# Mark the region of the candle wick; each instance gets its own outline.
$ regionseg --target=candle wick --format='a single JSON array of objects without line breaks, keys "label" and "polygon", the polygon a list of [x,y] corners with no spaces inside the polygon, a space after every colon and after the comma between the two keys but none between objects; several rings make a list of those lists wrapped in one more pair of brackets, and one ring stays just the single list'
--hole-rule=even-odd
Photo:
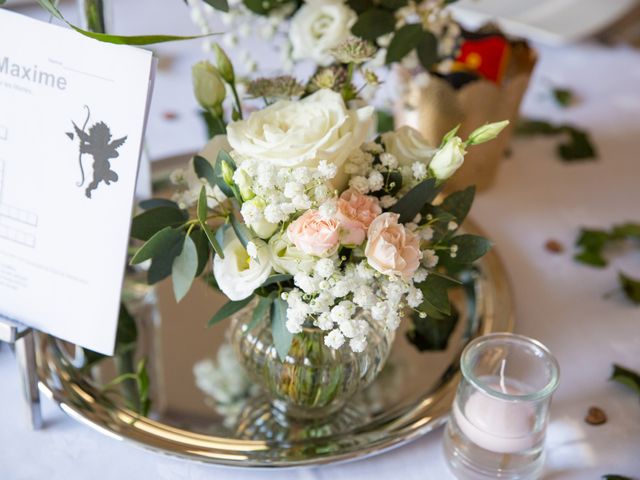
[{"label": "candle wick", "polygon": [[505,382],[505,375],[504,371],[506,366],[506,359],[503,358],[501,362],[500,373],[500,387],[503,393],[508,393],[507,390]]}]

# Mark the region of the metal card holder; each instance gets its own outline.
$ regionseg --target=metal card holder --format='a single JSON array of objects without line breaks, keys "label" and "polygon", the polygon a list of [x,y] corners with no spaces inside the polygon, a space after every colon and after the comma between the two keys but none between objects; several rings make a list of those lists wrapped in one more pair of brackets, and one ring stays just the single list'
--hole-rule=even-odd
[{"label": "metal card holder", "polygon": [[0,318],[0,341],[6,342],[13,346],[18,366],[22,387],[28,423],[32,429],[37,430],[42,427],[42,420],[39,391],[38,390],[38,379],[35,349],[34,332],[32,328],[16,323],[4,318]]}]

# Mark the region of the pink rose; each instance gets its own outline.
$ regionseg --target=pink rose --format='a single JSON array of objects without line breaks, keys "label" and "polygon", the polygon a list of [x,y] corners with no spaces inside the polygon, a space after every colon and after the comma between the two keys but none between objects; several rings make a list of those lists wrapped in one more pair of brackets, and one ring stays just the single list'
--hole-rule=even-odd
[{"label": "pink rose", "polygon": [[380,215],[370,224],[368,231],[368,241],[364,252],[368,262],[374,269],[386,275],[399,275],[405,280],[409,280],[418,267],[421,259],[421,252],[419,248],[419,239],[414,233],[406,229],[403,225],[398,223],[399,214],[387,212]]},{"label": "pink rose", "polygon": [[376,197],[364,195],[354,189],[350,189],[342,193],[337,203],[337,212],[336,216],[340,223],[342,231],[342,243],[349,245],[359,245],[364,241],[367,230],[374,219],[381,214],[382,210]]},{"label": "pink rose", "polygon": [[309,210],[296,220],[289,226],[287,231],[289,239],[296,247],[305,253],[312,255],[323,257],[329,256],[336,252],[339,245],[339,232],[340,224],[336,219],[323,217],[317,210]]}]

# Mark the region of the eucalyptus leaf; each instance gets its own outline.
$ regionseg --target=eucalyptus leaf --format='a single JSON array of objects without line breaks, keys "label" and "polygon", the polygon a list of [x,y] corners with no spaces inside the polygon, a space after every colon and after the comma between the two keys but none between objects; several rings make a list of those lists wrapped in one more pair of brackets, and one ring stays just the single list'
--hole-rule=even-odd
[{"label": "eucalyptus leaf", "polygon": [[416,53],[421,64],[425,70],[429,71],[438,60],[438,41],[434,34],[428,31],[424,31],[416,46]]},{"label": "eucalyptus leaf", "polygon": [[411,222],[415,216],[419,213],[426,203],[431,202],[437,195],[440,189],[436,185],[438,179],[431,178],[423,181],[407,192],[396,204],[391,207],[388,211],[400,214],[400,222],[403,223]]},{"label": "eucalyptus leaf", "polygon": [[197,253],[198,260],[198,264],[196,272],[196,276],[201,275],[205,268],[208,262],[210,253],[209,241],[205,233],[202,229],[194,229],[190,234],[191,238],[195,244]]},{"label": "eucalyptus leaf", "polygon": [[182,250],[184,241],[184,233],[180,231],[180,235],[175,237],[173,244],[172,244],[160,252],[151,259],[151,264],[147,272],[147,282],[149,285],[153,285],[163,280],[171,275],[173,263],[174,259],[179,255]]},{"label": "eucalyptus leaf", "polygon": [[251,321],[247,327],[244,333],[245,335],[258,325],[260,322],[264,320],[266,316],[270,309],[273,299],[276,294],[274,292],[266,297],[260,297],[257,305],[253,312]]},{"label": "eucalyptus leaf", "polygon": [[457,223],[461,225],[467,216],[473,203],[475,195],[475,186],[471,186],[463,190],[455,192],[447,196],[439,206],[440,209],[451,214],[455,217]]},{"label": "eucalyptus leaf", "polygon": [[625,385],[630,388],[638,394],[640,394],[640,374],[637,372],[617,364],[613,364],[613,371],[609,379]]},{"label": "eucalyptus leaf", "polygon": [[183,247],[181,252],[174,260],[172,267],[172,277],[174,294],[177,302],[180,302],[188,292],[196,275],[198,267],[198,254],[195,244],[190,236],[185,236]]},{"label": "eucalyptus leaf", "polygon": [[218,256],[224,259],[224,252],[222,247],[216,238],[216,236],[210,229],[207,224],[201,224],[201,228],[205,234],[210,244]]},{"label": "eucalyptus leaf", "polygon": [[448,342],[456,326],[459,319],[459,313],[454,308],[452,314],[445,316],[438,316],[438,319],[431,315],[421,319],[418,315],[413,315],[411,319],[412,323],[406,334],[408,341],[414,345],[420,352],[429,351],[439,351],[446,350],[448,346]]},{"label": "eucalyptus leaf", "polygon": [[214,168],[208,160],[201,156],[197,155],[193,157],[194,163],[194,168],[196,175],[200,178],[206,179],[209,184],[212,188],[216,185],[216,176]]},{"label": "eucalyptus leaf", "polygon": [[395,127],[394,126],[395,122],[394,117],[391,113],[385,110],[376,110],[377,122],[377,133],[381,134],[386,132],[393,131]]},{"label": "eucalyptus leaf", "polygon": [[421,24],[409,24],[403,26],[396,31],[388,47],[385,62],[387,64],[401,61],[407,54],[417,47],[423,38],[424,31]]},{"label": "eucalyptus leaf", "polygon": [[359,15],[358,19],[352,27],[350,32],[359,37],[373,42],[379,37],[392,32],[395,30],[395,20],[394,15],[383,9],[377,8],[372,8]]},{"label": "eucalyptus leaf", "polygon": [[206,225],[206,222],[208,214],[208,207],[206,193],[206,187],[203,185],[200,191],[196,209],[197,211],[197,216],[198,220],[201,225]]},{"label": "eucalyptus leaf", "polygon": [[208,325],[210,327],[229,317],[243,308],[253,299],[253,293],[252,295],[243,300],[235,301],[229,301],[216,312],[213,317],[209,320]]},{"label": "eucalyptus leaf", "polygon": [[287,302],[279,297],[275,297],[271,306],[271,328],[275,349],[281,361],[285,361],[293,340],[293,334],[286,328],[286,320]]},{"label": "eucalyptus leaf", "polygon": [[189,36],[161,35],[125,36],[91,32],[80,28],[67,21],[56,7],[52,1],[48,0],[38,0],[38,3],[53,16],[67,24],[71,28],[77,32],[88,37],[107,43],[142,46],[171,41],[188,40],[206,37],[217,34],[213,33],[203,35]]},{"label": "eucalyptus leaf", "polygon": [[418,285],[423,294],[424,301],[428,302],[439,311],[447,315],[451,314],[451,308],[448,296],[448,289],[457,285],[457,282],[452,281],[444,277],[429,274],[426,279],[426,280]]},{"label": "eucalyptus leaf", "polygon": [[552,93],[553,97],[558,105],[564,108],[570,106],[573,101],[574,97],[573,93],[570,89],[564,88],[553,88]]},{"label": "eucalyptus leaf", "polygon": [[254,236],[246,225],[237,220],[237,219],[234,215],[230,215],[229,217],[231,225],[237,237],[245,249],[247,248],[247,244],[254,238]]},{"label": "eucalyptus leaf", "polygon": [[159,207],[166,207],[175,209],[180,210],[179,205],[175,202],[167,199],[161,198],[152,198],[139,202],[139,207],[144,210],[148,210],[153,209]]},{"label": "eucalyptus leaf", "polygon": [[148,240],[159,231],[167,227],[177,227],[183,225],[188,219],[188,212],[168,206],[159,206],[143,212],[133,218],[132,222],[130,235],[134,238],[142,240]]},{"label": "eucalyptus leaf", "polygon": [[581,250],[574,256],[575,260],[588,265],[596,267],[605,267],[608,263],[603,255],[603,251],[610,238],[608,231],[597,229],[582,229],[576,242],[576,246]]},{"label": "eucalyptus leaf", "polygon": [[182,239],[183,233],[170,227],[166,227],[154,234],[136,253],[131,260],[130,264],[135,265],[154,257],[160,255],[168,250],[175,245],[177,239]]},{"label": "eucalyptus leaf", "polygon": [[276,283],[289,281],[293,279],[293,275],[287,274],[276,274],[268,277],[265,281],[261,286],[261,287],[265,287]]},{"label": "eucalyptus leaf", "polygon": [[227,0],[204,0],[205,2],[206,3],[215,9],[224,12],[229,12],[229,6]]},{"label": "eucalyptus leaf", "polygon": [[480,258],[487,253],[488,253],[492,246],[490,241],[484,237],[468,234],[456,236],[451,242],[451,245],[458,245],[458,250],[455,257],[451,257],[450,260],[453,263],[469,264]]}]

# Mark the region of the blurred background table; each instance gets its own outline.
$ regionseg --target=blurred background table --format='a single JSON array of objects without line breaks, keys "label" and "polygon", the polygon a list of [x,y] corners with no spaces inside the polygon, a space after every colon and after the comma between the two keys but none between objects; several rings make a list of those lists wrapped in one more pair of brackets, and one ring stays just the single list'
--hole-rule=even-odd
[{"label": "blurred background table", "polygon": [[[640,478],[640,402],[636,394],[608,380],[614,362],[640,371],[640,310],[617,292],[605,299],[604,294],[616,289],[618,269],[640,278],[640,251],[619,255],[606,270],[593,269],[572,261],[573,244],[581,226],[606,228],[615,223],[640,220],[640,53],[630,46],[586,42],[553,46],[536,45],[541,57],[522,109],[523,116],[572,123],[590,131],[598,151],[598,160],[566,164],[555,156],[556,138],[516,138],[510,158],[505,160],[493,189],[478,196],[472,215],[493,240],[511,278],[516,300],[516,331],[541,340],[557,355],[561,368],[561,384],[554,398],[547,448],[546,479],[598,479],[601,475],[614,473]],[[2,345],[0,357],[0,478],[10,480],[45,478],[49,480],[100,479],[236,479],[321,480],[402,478],[407,480],[450,478],[441,449],[441,430],[385,454],[344,465],[284,471],[237,470],[201,465],[159,455],[104,436],[67,417],[47,399],[43,399],[45,430],[29,432],[23,420],[18,375],[10,350]],[[151,160],[187,154],[200,148],[206,136],[191,93],[190,70],[193,63],[207,56],[197,40],[154,47],[161,59],[147,131],[147,149]],[[114,6],[118,33],[195,33],[186,8],[180,0],[138,0],[131,2],[116,0]],[[560,109],[550,96],[552,85],[570,88],[579,99],[577,106]],[[593,405],[602,408],[608,415],[608,423],[595,427],[583,422],[588,408]],[[554,254],[545,249],[545,243],[553,238],[566,247],[564,253]],[[36,6],[24,6],[19,11],[46,19]],[[63,4],[64,11],[74,19],[74,4]]]}]

